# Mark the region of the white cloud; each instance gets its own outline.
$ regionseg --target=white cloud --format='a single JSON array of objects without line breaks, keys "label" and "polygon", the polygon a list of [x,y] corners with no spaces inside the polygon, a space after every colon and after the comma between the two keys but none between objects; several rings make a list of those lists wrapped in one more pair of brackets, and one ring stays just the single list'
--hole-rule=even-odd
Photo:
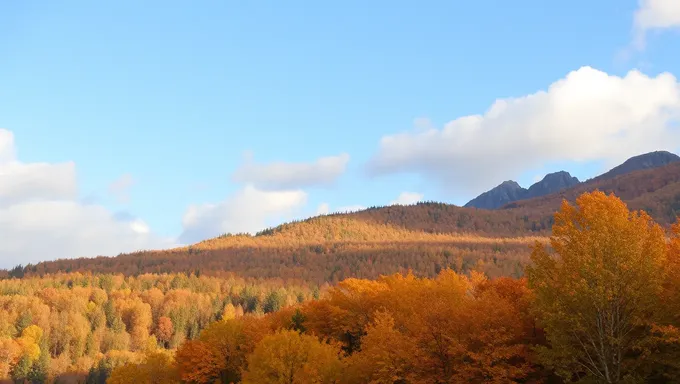
[{"label": "white cloud", "polygon": [[78,201],[75,165],[71,162],[59,164],[37,163],[23,163],[17,160],[13,137],[11,131],[0,129],[0,232],[2,236],[0,243],[0,268],[52,259],[104,255],[115,255],[122,252],[169,247],[174,245],[173,241],[155,236],[144,222],[134,217],[119,218],[103,207],[95,204],[84,204]]},{"label": "white cloud", "polygon": [[13,135],[11,131],[0,128],[0,164],[16,160],[16,155],[14,145],[14,139]]},{"label": "white cloud", "polygon": [[402,192],[397,199],[390,202],[390,205],[409,205],[414,204],[422,200],[424,196],[423,194],[414,192]]},{"label": "white cloud", "polygon": [[212,204],[193,205],[188,208],[182,220],[183,230],[180,241],[185,244],[192,243],[214,237],[224,233],[254,233],[272,224],[271,220],[281,221],[292,217],[298,209],[303,207],[307,200],[307,194],[302,190],[268,191],[260,190],[251,185],[246,185],[244,188],[220,203]]},{"label": "white cloud", "polygon": [[646,34],[649,30],[660,29],[676,28],[680,27],[680,1],[676,0],[639,0],[639,6],[634,15],[634,23],[635,39],[634,44],[639,48],[644,48]]},{"label": "white cloud", "polygon": [[343,213],[354,212],[364,210],[368,208],[362,205],[350,205],[348,206],[342,206],[337,208],[334,212]]},{"label": "white cloud", "polygon": [[17,161],[11,161],[0,165],[0,207],[6,207],[22,201],[50,200],[55,199],[74,199],[77,195],[75,164],[71,162],[58,164],[38,163],[25,164]]},{"label": "white cloud", "polygon": [[377,152],[368,164],[369,172],[374,175],[401,172],[415,172],[467,193],[477,193],[494,186],[503,180],[516,177],[526,170],[549,161],[580,161],[601,160],[608,166],[613,166],[631,156],[655,150],[675,150],[680,140],[680,130],[672,127],[680,120],[680,86],[673,75],[666,73],[651,78],[637,71],[631,71],[624,77],[613,76],[589,67],[582,67],[553,84],[546,90],[522,97],[497,100],[483,115],[464,116],[451,121],[441,129],[396,134],[382,137]]},{"label": "white cloud", "polygon": [[350,156],[344,153],[337,156],[322,157],[311,163],[295,163],[277,162],[266,164],[257,164],[247,157],[245,162],[233,175],[234,181],[253,185],[258,188],[270,190],[286,190],[317,186],[326,186],[330,185],[345,172]]},{"label": "white cloud", "polygon": [[355,205],[341,206],[331,210],[329,203],[321,203],[317,208],[316,215],[324,215],[338,213],[346,213],[359,211],[364,210],[368,207],[361,205]]},{"label": "white cloud", "polygon": [[329,214],[330,210],[330,207],[328,203],[321,203],[317,208],[316,215],[324,215]]},{"label": "white cloud", "polygon": [[28,201],[58,199],[71,199],[77,197],[75,164],[70,162],[56,164],[40,163],[27,164],[19,162],[16,156],[13,133],[7,130],[0,129],[0,208],[9,206],[20,201]]},{"label": "white cloud", "polygon": [[124,174],[109,185],[108,189],[109,193],[115,197],[117,201],[121,203],[125,203],[129,202],[130,198],[129,190],[134,185],[134,180],[131,174],[128,173]]},{"label": "white cloud", "polygon": [[99,205],[82,205],[73,201],[34,201],[14,205],[0,210],[0,231],[3,235],[3,240],[0,244],[0,267],[8,267],[19,263],[24,264],[60,258],[91,257],[100,255],[113,256],[122,252],[170,247],[175,244],[170,240],[159,238],[150,233],[145,223],[138,219],[129,222],[116,220],[110,211]]}]

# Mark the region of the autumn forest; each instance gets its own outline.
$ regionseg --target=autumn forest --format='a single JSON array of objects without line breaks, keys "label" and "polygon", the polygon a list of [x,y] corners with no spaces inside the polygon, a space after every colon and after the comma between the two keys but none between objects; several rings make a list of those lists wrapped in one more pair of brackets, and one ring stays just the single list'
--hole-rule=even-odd
[{"label": "autumn forest", "polygon": [[[565,200],[553,219],[551,236],[493,237],[422,232],[352,222],[342,217],[323,218],[278,228],[263,236],[232,235],[200,243],[191,249],[196,258],[207,263],[183,273],[147,270],[138,262],[136,270],[118,269],[118,258],[96,261],[112,270],[50,271],[59,262],[16,268],[0,280],[0,377],[11,382],[56,383],[560,383],[578,382],[611,383],[673,382],[680,372],[680,225],[660,226],[645,211],[633,211],[617,196],[597,191],[580,195],[573,205]],[[271,251],[271,259],[323,257],[327,250],[316,247],[346,247],[347,266],[328,277],[323,262],[294,278],[284,260],[277,269],[244,269],[238,273],[210,270],[210,261],[200,256],[226,242],[251,249],[270,249],[287,241],[292,249],[308,249],[311,254]],[[431,257],[415,259],[410,249]],[[390,272],[389,264],[400,267]]]}]

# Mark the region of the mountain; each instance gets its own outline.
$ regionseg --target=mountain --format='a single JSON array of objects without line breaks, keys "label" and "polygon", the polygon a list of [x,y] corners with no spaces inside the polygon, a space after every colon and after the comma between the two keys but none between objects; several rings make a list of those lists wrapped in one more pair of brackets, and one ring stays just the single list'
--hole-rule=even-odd
[{"label": "mountain", "polygon": [[568,172],[560,171],[546,175],[541,181],[534,184],[527,189],[523,188],[515,181],[506,181],[489,191],[483,193],[466,204],[465,207],[472,207],[484,209],[497,209],[511,202],[545,195],[556,192],[563,189],[571,187],[579,183],[579,181],[576,177],[572,177]]},{"label": "mountain", "polygon": [[[500,185],[482,194],[468,202],[464,207],[472,207],[484,209],[497,209],[515,201],[534,198],[552,194],[579,184],[579,180],[563,170],[547,175],[540,181],[525,189],[521,187],[515,181],[505,181]],[[680,156],[666,151],[655,151],[630,158],[620,165],[601,175],[587,181],[588,182],[595,182],[614,178],[618,176],[641,170],[657,168],[680,161]]]},{"label": "mountain", "polygon": [[480,195],[466,204],[465,207],[472,207],[486,209],[496,209],[510,202],[520,200],[526,198],[528,191],[520,186],[517,182],[510,180],[502,183],[496,187]]},{"label": "mountain", "polygon": [[560,172],[551,173],[547,175],[540,181],[534,184],[528,189],[526,198],[530,198],[542,196],[554,193],[564,189],[572,187],[580,183],[579,182],[578,178],[571,176],[567,171],[558,171]]},{"label": "mountain", "polygon": [[617,176],[640,170],[656,168],[680,161],[680,156],[666,151],[655,151],[630,158],[620,165],[603,174],[592,179],[594,181],[613,178]]},{"label": "mountain", "polygon": [[680,213],[680,162],[673,162],[664,166],[639,170],[607,178],[598,177],[579,184],[573,187],[552,194],[510,203],[502,207],[499,211],[543,212],[543,214],[558,210],[564,199],[573,203],[579,195],[595,190],[612,193],[621,198],[633,210],[644,210],[648,213],[658,222],[665,225],[675,222],[677,217]]}]

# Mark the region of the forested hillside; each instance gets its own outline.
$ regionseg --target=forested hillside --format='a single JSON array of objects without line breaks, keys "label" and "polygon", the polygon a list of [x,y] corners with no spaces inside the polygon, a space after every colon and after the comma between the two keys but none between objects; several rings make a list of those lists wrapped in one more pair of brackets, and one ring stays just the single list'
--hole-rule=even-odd
[{"label": "forested hillside", "polygon": [[536,237],[544,240],[550,233],[554,214],[564,199],[573,202],[580,194],[597,189],[620,196],[632,209],[643,209],[662,225],[668,227],[680,211],[680,162],[662,167],[639,171],[603,180],[592,180],[552,195],[512,203],[499,210],[464,208],[442,203],[426,202],[408,206],[397,205],[372,208],[354,213],[327,215],[287,224],[263,231],[256,236],[244,235],[226,235],[187,247],[165,251],[147,251],[121,255],[114,258],[101,257],[72,259],[44,262],[13,272],[30,276],[56,272],[87,271],[129,275],[194,271],[210,274],[220,271],[230,271],[246,277],[300,279],[318,284],[325,282],[334,283],[349,277],[374,279],[382,274],[403,273],[411,269],[417,276],[434,277],[442,269],[449,268],[464,273],[475,269],[491,276],[520,276],[529,259],[529,245]]},{"label": "forested hillside", "polygon": [[520,276],[524,264],[528,261],[529,245],[535,240],[546,241],[541,237],[495,238],[448,233],[438,234],[412,231],[390,225],[377,224],[342,216],[329,216],[286,225],[258,236],[240,235],[226,236],[202,242],[192,246],[176,250],[141,252],[111,258],[101,257],[45,262],[23,268],[20,272],[32,276],[63,271],[90,271],[100,273],[121,273],[127,275],[136,275],[142,273],[167,273],[185,271],[197,271],[209,275],[222,271],[230,271],[244,277],[278,278],[308,281],[317,284],[334,283],[349,277],[376,278],[381,275],[412,270],[419,276],[436,276],[442,269],[449,268],[464,273],[473,269],[495,276],[507,275]]}]

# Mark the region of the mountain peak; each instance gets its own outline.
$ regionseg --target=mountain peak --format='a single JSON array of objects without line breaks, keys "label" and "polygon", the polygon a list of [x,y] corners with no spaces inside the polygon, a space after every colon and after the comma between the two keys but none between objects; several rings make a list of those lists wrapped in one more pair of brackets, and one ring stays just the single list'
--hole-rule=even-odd
[{"label": "mountain peak", "polygon": [[467,203],[464,207],[473,207],[485,209],[496,209],[510,202],[522,199],[526,196],[527,190],[521,187],[516,181],[511,180],[507,180],[489,191],[483,193],[476,198]]},{"label": "mountain peak", "polygon": [[571,187],[579,183],[579,180],[568,172],[564,171],[560,171],[547,174],[542,180],[532,185],[528,190],[528,197],[537,197],[557,192],[563,189]]},{"label": "mountain peak", "polygon": [[507,180],[503,182],[496,188],[513,189],[522,189],[522,188],[516,181],[512,180]]}]

